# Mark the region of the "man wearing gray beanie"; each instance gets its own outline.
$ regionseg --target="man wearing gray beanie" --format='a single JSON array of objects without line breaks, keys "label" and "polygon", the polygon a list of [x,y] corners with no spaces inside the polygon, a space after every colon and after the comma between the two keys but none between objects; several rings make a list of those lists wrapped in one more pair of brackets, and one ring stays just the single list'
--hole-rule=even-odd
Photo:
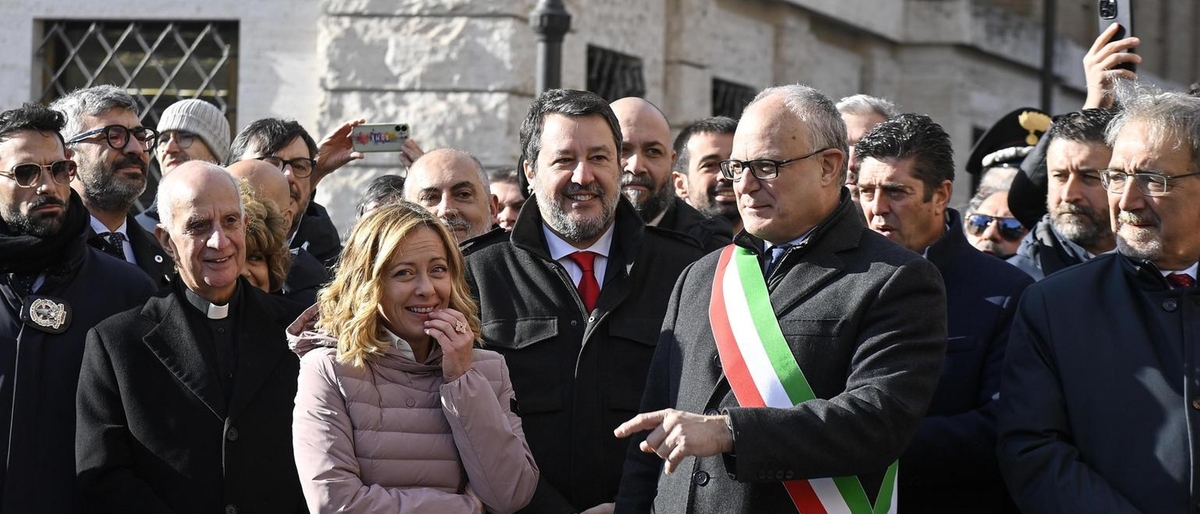
[{"label": "man wearing gray beanie", "polygon": [[[230,129],[229,122],[219,108],[203,100],[187,99],[172,104],[163,112],[157,127],[159,134],[154,156],[164,177],[178,166],[190,160],[199,160],[220,164],[226,160],[230,145]],[[159,220],[157,201],[136,217],[139,224],[152,233]]]}]

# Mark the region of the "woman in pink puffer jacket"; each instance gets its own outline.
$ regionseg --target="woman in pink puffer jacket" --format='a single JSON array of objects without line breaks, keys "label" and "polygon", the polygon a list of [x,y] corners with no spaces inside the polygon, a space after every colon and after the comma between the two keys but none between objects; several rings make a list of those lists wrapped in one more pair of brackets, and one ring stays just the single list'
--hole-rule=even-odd
[{"label": "woman in pink puffer jacket", "polygon": [[382,207],[358,222],[345,247],[334,281],[318,295],[318,302],[288,329],[292,347],[302,358],[293,425],[295,457],[307,504],[312,512],[399,513],[418,512],[451,513],[513,512],[528,504],[538,481],[539,472],[524,438],[519,418],[509,408],[515,397],[503,357],[493,352],[474,348],[479,327],[477,311],[463,276],[463,262],[453,237],[435,217],[413,203]]}]

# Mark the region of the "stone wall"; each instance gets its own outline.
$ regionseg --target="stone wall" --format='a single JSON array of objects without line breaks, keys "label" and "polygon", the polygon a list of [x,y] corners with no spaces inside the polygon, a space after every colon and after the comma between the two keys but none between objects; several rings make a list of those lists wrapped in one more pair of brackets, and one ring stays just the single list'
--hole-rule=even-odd
[{"label": "stone wall", "polygon": [[314,52],[317,35],[318,10],[315,1],[271,0],[207,0],[200,2],[92,2],[81,0],[2,0],[0,4],[0,47],[6,50],[0,53],[0,108],[12,108],[37,96],[33,52],[41,40],[35,40],[35,34],[40,33],[40,20],[76,19],[81,20],[239,20],[238,114],[235,124],[238,129],[256,119],[272,116],[282,116],[297,119],[306,127],[315,127],[318,119],[320,91]]}]

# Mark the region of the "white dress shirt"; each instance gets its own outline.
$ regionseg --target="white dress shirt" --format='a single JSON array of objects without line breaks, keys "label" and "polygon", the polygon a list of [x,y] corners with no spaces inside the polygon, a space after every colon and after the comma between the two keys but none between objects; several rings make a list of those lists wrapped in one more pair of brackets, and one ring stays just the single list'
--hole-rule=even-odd
[{"label": "white dress shirt", "polygon": [[563,265],[574,284],[578,288],[584,272],[569,256],[573,253],[579,251],[589,251],[597,254],[594,261],[593,270],[598,284],[602,289],[604,285],[605,275],[613,237],[614,233],[615,223],[608,228],[590,247],[583,249],[576,248],[553,232],[543,223],[542,227],[551,258]]},{"label": "white dress shirt", "polygon": [[115,231],[111,231],[101,222],[92,215],[90,222],[91,227],[97,235],[112,232],[120,233],[123,237],[122,246],[126,261],[136,265],[137,263],[134,254],[132,246],[129,240],[127,229],[127,217]]}]

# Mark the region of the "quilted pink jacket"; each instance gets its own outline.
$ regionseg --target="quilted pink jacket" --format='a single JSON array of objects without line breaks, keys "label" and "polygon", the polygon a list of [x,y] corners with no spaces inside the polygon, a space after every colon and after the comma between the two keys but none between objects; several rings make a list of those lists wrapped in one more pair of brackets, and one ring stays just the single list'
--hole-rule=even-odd
[{"label": "quilted pink jacket", "polygon": [[311,512],[394,513],[480,513],[481,506],[494,513],[512,513],[530,502],[540,475],[524,437],[519,418],[509,408],[514,393],[503,358],[495,352],[475,349],[473,369],[450,383],[443,382],[440,349],[436,346],[425,363],[418,364],[394,350],[360,368],[337,363],[334,339],[316,332],[288,335],[293,348],[302,358],[293,424],[294,452],[305,498]]}]

